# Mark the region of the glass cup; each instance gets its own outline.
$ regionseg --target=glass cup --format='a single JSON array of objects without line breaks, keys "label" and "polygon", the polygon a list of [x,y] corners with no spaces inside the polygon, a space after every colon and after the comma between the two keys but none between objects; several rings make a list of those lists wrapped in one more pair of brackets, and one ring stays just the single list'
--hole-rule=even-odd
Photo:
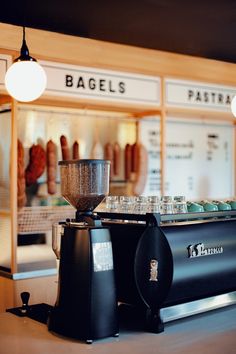
[{"label": "glass cup", "polygon": [[187,204],[185,198],[185,196],[176,196],[174,197],[173,212],[178,214],[181,213],[187,213]]},{"label": "glass cup", "polygon": [[171,196],[163,196],[161,199],[161,214],[173,214],[173,200]]},{"label": "glass cup", "polygon": [[147,210],[147,198],[144,196],[137,196],[136,198],[135,196],[134,203],[134,213],[137,214],[145,214]]},{"label": "glass cup", "polygon": [[160,211],[160,201],[158,196],[148,196],[147,199],[147,212],[150,213],[159,213]]},{"label": "glass cup", "polygon": [[122,213],[132,213],[134,208],[134,197],[130,196],[120,196],[120,200],[119,211]]},{"label": "glass cup", "polygon": [[106,197],[106,210],[110,212],[117,212],[119,208],[119,197],[117,196],[111,196],[111,195]]}]

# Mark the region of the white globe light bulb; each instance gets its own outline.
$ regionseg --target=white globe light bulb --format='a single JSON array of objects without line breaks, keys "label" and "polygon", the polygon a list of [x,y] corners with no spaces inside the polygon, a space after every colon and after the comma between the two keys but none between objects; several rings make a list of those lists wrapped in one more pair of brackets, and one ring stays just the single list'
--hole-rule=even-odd
[{"label": "white globe light bulb", "polygon": [[236,116],[236,95],[235,95],[231,102],[231,110],[235,118]]},{"label": "white globe light bulb", "polygon": [[47,82],[47,78],[44,70],[41,65],[36,62],[38,61],[21,60],[23,61],[16,61],[8,70],[5,76],[5,85],[8,92],[12,97],[19,101],[24,102],[29,102],[35,100],[41,96],[44,91],[46,87]]}]

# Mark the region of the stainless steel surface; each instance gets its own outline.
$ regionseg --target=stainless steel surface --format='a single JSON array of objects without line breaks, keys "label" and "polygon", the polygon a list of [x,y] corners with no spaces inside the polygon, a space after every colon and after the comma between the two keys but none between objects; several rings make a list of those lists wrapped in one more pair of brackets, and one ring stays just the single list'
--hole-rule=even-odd
[{"label": "stainless steel surface", "polygon": [[236,291],[224,294],[203,299],[173,306],[161,309],[161,315],[164,322],[169,322],[178,319],[197,314],[213,310],[227,306],[236,304]]},{"label": "stainless steel surface", "polygon": [[32,278],[43,277],[47,276],[56,275],[57,273],[57,269],[55,268],[51,268],[47,269],[44,269],[32,271],[28,271],[16,273],[11,274],[11,273],[0,271],[0,276],[15,280],[20,280]]}]

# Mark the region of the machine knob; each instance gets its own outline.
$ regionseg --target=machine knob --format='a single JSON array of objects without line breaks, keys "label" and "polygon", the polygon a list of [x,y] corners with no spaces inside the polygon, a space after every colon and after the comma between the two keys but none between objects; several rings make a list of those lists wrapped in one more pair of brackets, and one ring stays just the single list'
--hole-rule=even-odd
[{"label": "machine knob", "polygon": [[21,296],[22,304],[21,312],[24,314],[27,312],[28,308],[28,304],[30,296],[30,293],[28,292],[23,292],[19,295]]}]

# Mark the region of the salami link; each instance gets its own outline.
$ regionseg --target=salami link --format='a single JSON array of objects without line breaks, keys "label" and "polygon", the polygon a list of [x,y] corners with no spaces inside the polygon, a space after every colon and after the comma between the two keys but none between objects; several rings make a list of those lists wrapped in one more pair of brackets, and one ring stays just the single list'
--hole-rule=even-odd
[{"label": "salami link", "polygon": [[56,170],[57,166],[56,151],[56,147],[55,143],[51,140],[49,140],[47,144],[46,150],[47,154],[47,187],[48,193],[52,195],[56,193]]},{"label": "salami link", "polygon": [[67,139],[63,134],[60,138],[61,149],[62,155],[62,159],[65,160],[70,160],[70,153],[68,144]]},{"label": "salami link", "polygon": [[115,142],[113,149],[113,158],[114,166],[113,171],[114,169],[114,175],[119,175],[120,171],[121,157],[121,151],[120,146],[118,142]]},{"label": "salami link", "polygon": [[138,169],[138,165],[139,153],[139,144],[137,142],[132,145],[132,172],[137,173]]},{"label": "salami link", "polygon": [[142,194],[144,191],[145,185],[147,180],[148,168],[148,153],[146,149],[142,144],[138,144],[138,162],[136,178],[133,187],[133,194],[137,196],[142,195]]},{"label": "salami link", "polygon": [[125,149],[125,176],[124,176],[126,181],[130,181],[131,177],[132,161],[132,146],[130,144],[126,144]]},{"label": "salami link", "polygon": [[72,158],[76,160],[78,160],[80,158],[79,155],[79,144],[76,140],[73,145],[72,152]]},{"label": "salami link", "polygon": [[36,183],[37,179],[42,175],[45,169],[46,165],[46,153],[42,146],[39,144],[33,144],[29,151],[30,158],[29,163],[26,169],[25,173],[26,185],[29,186],[35,183]]},{"label": "salami link", "polygon": [[24,207],[26,203],[26,195],[25,191],[26,185],[25,177],[24,160],[24,148],[20,140],[18,138],[17,151],[18,155],[17,156],[17,204],[19,208]]}]

